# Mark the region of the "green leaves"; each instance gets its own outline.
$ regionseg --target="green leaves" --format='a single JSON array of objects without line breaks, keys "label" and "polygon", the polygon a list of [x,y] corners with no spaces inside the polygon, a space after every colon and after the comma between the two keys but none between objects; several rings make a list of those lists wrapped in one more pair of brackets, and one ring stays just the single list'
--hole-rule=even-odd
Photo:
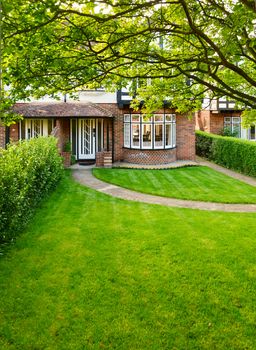
[{"label": "green leaves", "polygon": [[[140,89],[139,93],[149,110],[161,103],[163,98],[167,99],[182,112],[192,111],[200,107],[200,101],[206,96],[220,97],[225,96],[246,106],[256,109],[256,72],[255,29],[256,13],[248,9],[247,2],[196,0],[178,0],[174,2],[158,1],[112,1],[88,2],[80,1],[74,2],[67,0],[60,2],[49,0],[38,2],[8,0],[9,11],[4,13],[4,38],[5,44],[3,65],[4,69],[3,78],[6,84],[10,84],[14,99],[23,98],[32,94],[37,97],[58,92],[74,91],[103,85],[112,90],[117,87],[127,85],[128,80],[151,79],[151,86]],[[162,77],[164,82],[158,83]],[[188,80],[193,84],[187,85]]]},{"label": "green leaves", "polygon": [[256,165],[255,161],[256,157],[256,143],[232,137],[225,137],[217,135],[207,133],[200,131],[196,131],[196,151],[197,155],[205,157],[225,167],[242,173],[248,175],[252,176],[256,176]]},{"label": "green leaves", "polygon": [[0,150],[0,241],[15,238],[16,234],[28,221],[34,208],[39,202],[57,183],[62,173],[63,168],[62,164],[62,160],[58,153],[56,145],[57,141],[54,137],[33,139],[29,141],[23,141],[18,144],[9,146],[7,150]]},{"label": "green leaves", "polygon": [[243,111],[241,117],[242,115],[242,125],[244,128],[248,128],[253,124],[256,122],[256,110],[254,109],[247,109]]}]

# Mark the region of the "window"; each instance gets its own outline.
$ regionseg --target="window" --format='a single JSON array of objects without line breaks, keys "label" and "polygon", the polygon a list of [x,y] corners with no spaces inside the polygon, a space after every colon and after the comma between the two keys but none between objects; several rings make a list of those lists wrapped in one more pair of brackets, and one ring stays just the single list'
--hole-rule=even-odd
[{"label": "window", "polygon": [[251,125],[249,129],[249,140],[252,140],[256,141],[256,125]]},{"label": "window", "polygon": [[176,146],[176,116],[173,114],[156,114],[152,116],[136,114],[124,114],[124,147],[130,148],[145,149],[159,149],[172,148]]},{"label": "window", "polygon": [[53,130],[54,126],[54,119],[26,119],[20,122],[20,139],[27,139],[27,140],[41,136],[46,136],[50,135]]},{"label": "window", "polygon": [[224,130],[225,132],[230,134],[230,136],[234,136],[240,138],[241,136],[241,118],[239,117],[234,117],[230,116],[232,117],[224,117]]}]

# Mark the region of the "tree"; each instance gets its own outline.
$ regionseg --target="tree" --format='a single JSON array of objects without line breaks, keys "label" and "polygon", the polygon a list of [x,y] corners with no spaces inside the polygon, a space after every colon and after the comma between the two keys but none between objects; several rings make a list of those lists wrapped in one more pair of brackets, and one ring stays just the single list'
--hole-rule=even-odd
[{"label": "tree", "polygon": [[51,94],[61,91],[68,92],[86,87],[103,85],[109,88],[125,86],[133,79],[139,98],[144,100],[148,110],[156,109],[165,99],[182,112],[198,110],[203,97],[215,98],[224,96],[237,102],[238,107],[249,109],[250,123],[255,119],[256,101],[256,17],[255,2],[248,0],[147,0],[123,0],[75,1],[65,0],[61,2],[53,0],[34,1],[8,0],[3,11],[4,43],[6,59],[3,80],[7,85],[11,85],[13,98],[24,98],[30,95],[40,96],[46,93]]}]

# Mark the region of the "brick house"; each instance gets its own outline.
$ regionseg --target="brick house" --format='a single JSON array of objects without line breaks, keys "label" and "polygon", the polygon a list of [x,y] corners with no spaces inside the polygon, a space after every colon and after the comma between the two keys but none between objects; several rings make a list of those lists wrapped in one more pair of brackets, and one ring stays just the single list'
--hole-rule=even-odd
[{"label": "brick house", "polygon": [[20,122],[7,128],[0,126],[0,146],[4,147],[9,141],[16,141],[20,139],[28,139],[39,136],[55,135],[58,139],[58,147],[62,153],[68,142],[71,146],[72,153],[78,162],[95,161],[97,166],[102,166],[121,161],[138,164],[164,164],[180,160],[195,160],[195,120],[188,120],[185,116],[177,114],[175,110],[164,107],[158,111],[150,118],[132,110],[130,106],[131,99],[126,91],[120,91],[116,94],[100,91],[88,91],[79,93],[78,100],[72,100],[65,96],[62,101],[55,101],[44,99],[27,103],[16,103],[14,110],[25,118]]},{"label": "brick house", "polygon": [[252,124],[249,129],[244,129],[241,124],[242,119],[241,116],[242,110],[235,109],[235,102],[226,100],[225,97],[217,100],[204,100],[203,106],[202,110],[196,113],[196,129],[204,131],[215,134],[222,134],[224,130],[228,131],[232,134],[239,138],[256,141],[256,134],[255,130],[256,126]]}]

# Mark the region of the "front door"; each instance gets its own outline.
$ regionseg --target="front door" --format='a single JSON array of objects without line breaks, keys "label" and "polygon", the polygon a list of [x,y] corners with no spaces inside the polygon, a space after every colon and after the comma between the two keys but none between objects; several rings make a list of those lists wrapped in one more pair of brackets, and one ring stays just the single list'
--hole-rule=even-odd
[{"label": "front door", "polygon": [[78,145],[79,155],[79,159],[95,159],[95,119],[79,119],[78,135],[79,139]]}]

